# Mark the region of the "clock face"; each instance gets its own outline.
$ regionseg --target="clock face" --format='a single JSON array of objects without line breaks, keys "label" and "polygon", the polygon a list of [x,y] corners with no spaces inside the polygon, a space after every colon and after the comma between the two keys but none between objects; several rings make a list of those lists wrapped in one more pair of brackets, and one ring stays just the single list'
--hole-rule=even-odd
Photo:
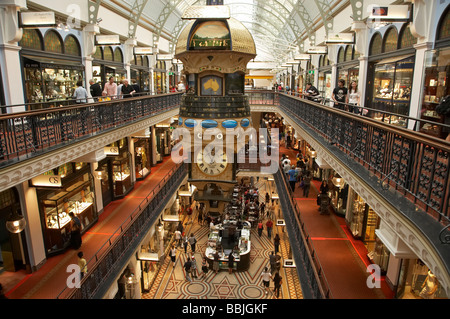
[{"label": "clock face", "polygon": [[204,150],[198,153],[197,158],[197,165],[200,170],[205,174],[213,176],[214,175],[218,175],[222,173],[226,169],[227,165],[227,157],[226,153],[221,150],[217,152]]}]

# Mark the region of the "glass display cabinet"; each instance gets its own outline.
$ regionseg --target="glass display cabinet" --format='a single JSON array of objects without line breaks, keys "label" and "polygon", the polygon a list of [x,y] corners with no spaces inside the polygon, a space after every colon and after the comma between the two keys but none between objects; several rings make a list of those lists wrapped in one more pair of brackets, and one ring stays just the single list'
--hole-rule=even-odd
[{"label": "glass display cabinet", "polygon": [[84,180],[78,181],[61,191],[49,193],[40,200],[43,213],[43,217],[45,224],[45,241],[48,252],[64,248],[70,242],[70,225],[71,220],[69,213],[73,212],[80,220],[82,225],[82,230],[95,221],[97,216],[94,201],[94,197],[92,181],[90,179],[85,181]]},{"label": "glass display cabinet", "polygon": [[112,161],[112,171],[113,175],[114,193],[115,197],[120,197],[125,195],[131,190],[132,186],[130,170],[130,159],[127,155],[126,157],[118,158]]}]

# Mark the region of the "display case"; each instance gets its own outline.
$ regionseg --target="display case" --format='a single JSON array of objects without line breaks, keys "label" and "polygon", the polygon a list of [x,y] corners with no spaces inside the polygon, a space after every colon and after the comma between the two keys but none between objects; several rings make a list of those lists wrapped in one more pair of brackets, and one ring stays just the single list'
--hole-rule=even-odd
[{"label": "display case", "polygon": [[353,201],[351,209],[351,214],[349,215],[348,224],[349,227],[351,232],[354,237],[358,238],[362,237],[363,232],[364,218],[366,211],[366,204],[359,195],[356,195],[356,199]]},{"label": "display case", "polygon": [[[375,65],[373,87],[372,108],[387,112],[408,116],[409,112],[410,101],[412,84],[414,67],[414,57],[409,57],[404,59],[393,62],[383,61]],[[373,117],[384,122],[401,126],[406,126],[406,118],[395,115],[384,115],[380,112],[376,112]]]},{"label": "display case", "polygon": [[113,177],[114,193],[115,197],[121,197],[127,194],[132,188],[132,184],[130,170],[130,159],[127,155],[128,153],[126,152],[124,157],[118,158],[112,161],[112,171]]},{"label": "display case", "polygon": [[368,207],[367,215],[367,219],[365,224],[364,237],[363,241],[369,251],[373,250],[375,245],[376,237],[375,230],[379,227],[380,219],[378,215],[374,212],[372,208]]},{"label": "display case", "polygon": [[88,180],[79,180],[62,190],[55,192],[47,192],[47,195],[40,199],[45,227],[46,238],[45,238],[47,250],[50,252],[54,250],[63,249],[68,243],[70,239],[70,225],[71,220],[69,213],[73,212],[79,219],[82,225],[82,231],[96,220],[97,216],[94,200],[93,186],[92,182],[89,178]]}]

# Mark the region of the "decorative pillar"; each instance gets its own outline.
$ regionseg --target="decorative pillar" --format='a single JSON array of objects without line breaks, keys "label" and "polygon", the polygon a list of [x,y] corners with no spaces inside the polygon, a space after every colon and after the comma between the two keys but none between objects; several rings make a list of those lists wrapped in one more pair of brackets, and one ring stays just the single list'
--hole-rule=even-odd
[{"label": "decorative pillar", "polygon": [[367,81],[368,81],[367,76],[369,63],[368,62],[368,51],[369,47],[368,42],[368,33],[369,29],[366,23],[361,21],[353,21],[351,28],[351,30],[355,32],[355,43],[354,47],[356,52],[360,53],[359,62],[358,89],[360,94],[360,101],[361,105],[365,104],[364,102],[366,97]]},{"label": "decorative pillar", "polygon": [[152,158],[152,166],[155,166],[157,163],[157,152],[156,133],[155,125],[151,126],[151,140]]},{"label": "decorative pillar", "polygon": [[[422,105],[423,81],[424,81],[425,57],[426,51],[432,49],[433,43],[429,42],[424,43],[417,44],[413,46],[416,49],[413,80],[412,83],[410,102],[410,107],[408,116],[418,118],[420,118],[420,114]],[[416,121],[408,121],[408,129],[414,129],[416,126]]]},{"label": "decorative pillar", "polygon": [[130,70],[131,63],[130,63],[134,58],[134,48],[137,44],[137,40],[134,38],[130,38],[125,41],[124,46],[124,64],[126,71],[126,77],[130,82],[131,76],[131,68]]},{"label": "decorative pillar", "polygon": [[[14,105],[25,103],[22,83],[23,83],[19,50],[21,49],[17,43],[21,40],[23,33],[23,29],[19,28],[18,13],[21,9],[27,9],[26,0],[0,1],[0,21],[2,21],[2,26],[0,29],[0,68],[4,93],[5,105]],[[7,108],[7,113],[18,112],[24,111],[26,107],[17,107],[13,108]]]}]

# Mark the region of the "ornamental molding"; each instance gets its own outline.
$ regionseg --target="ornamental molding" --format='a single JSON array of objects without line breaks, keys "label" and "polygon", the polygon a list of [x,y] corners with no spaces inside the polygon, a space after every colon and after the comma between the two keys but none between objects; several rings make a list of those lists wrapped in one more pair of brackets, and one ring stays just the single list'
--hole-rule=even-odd
[{"label": "ornamental molding", "polygon": [[56,167],[75,160],[80,157],[95,151],[124,137],[130,136],[151,126],[173,117],[177,116],[179,112],[178,107],[171,110],[144,120],[92,137],[86,140],[69,145],[59,150],[51,151],[43,155],[26,160],[1,170],[0,171],[0,192],[27,181]]}]

